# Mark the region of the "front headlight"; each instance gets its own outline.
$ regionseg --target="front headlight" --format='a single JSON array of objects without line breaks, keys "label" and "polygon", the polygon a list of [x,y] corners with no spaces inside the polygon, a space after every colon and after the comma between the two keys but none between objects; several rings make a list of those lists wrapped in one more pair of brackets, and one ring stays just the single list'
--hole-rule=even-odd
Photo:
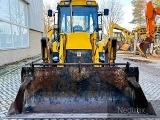
[{"label": "front headlight", "polygon": [[59,53],[57,52],[53,52],[53,56],[52,59],[54,63],[57,62],[55,63],[59,62]]},{"label": "front headlight", "polygon": [[101,63],[105,62],[105,56],[104,52],[99,52],[99,62],[103,62]]},{"label": "front headlight", "polygon": [[58,56],[55,56],[54,58],[53,56],[53,60],[54,62],[58,62],[59,60]]},{"label": "front headlight", "polygon": [[71,3],[68,1],[64,1],[64,5],[69,5]]},{"label": "front headlight", "polygon": [[86,5],[87,4],[88,5],[92,5],[92,1],[87,1]]}]

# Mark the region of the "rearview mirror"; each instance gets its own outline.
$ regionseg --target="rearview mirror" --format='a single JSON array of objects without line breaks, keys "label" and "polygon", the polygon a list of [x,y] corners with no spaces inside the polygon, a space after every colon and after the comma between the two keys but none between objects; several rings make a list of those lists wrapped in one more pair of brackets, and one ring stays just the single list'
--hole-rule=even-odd
[{"label": "rearview mirror", "polygon": [[49,9],[48,12],[48,16],[51,17],[52,17],[53,13],[53,11]]},{"label": "rearview mirror", "polygon": [[109,9],[104,9],[104,15],[107,16],[109,15]]}]

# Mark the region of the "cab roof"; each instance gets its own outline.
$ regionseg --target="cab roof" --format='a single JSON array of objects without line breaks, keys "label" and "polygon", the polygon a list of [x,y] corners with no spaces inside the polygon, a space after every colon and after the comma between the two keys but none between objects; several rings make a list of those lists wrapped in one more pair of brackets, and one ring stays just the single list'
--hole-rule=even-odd
[{"label": "cab roof", "polygon": [[[94,0],[71,0],[72,1],[72,6],[98,6],[97,2]],[[69,2],[70,0],[61,0],[58,4],[58,6],[65,6],[69,5]]]}]

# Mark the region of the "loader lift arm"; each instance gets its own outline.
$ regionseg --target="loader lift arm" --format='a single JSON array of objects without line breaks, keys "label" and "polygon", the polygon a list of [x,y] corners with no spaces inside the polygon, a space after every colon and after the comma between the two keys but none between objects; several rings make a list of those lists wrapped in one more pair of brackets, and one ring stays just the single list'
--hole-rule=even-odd
[{"label": "loader lift arm", "polygon": [[153,1],[149,1],[148,3],[147,1],[145,14],[146,18],[146,37],[144,41],[143,41],[139,44],[137,44],[137,47],[140,52],[142,56],[147,57],[146,55],[146,51],[148,48],[150,44],[154,42],[155,34],[155,23],[156,25],[155,19],[156,15],[160,15],[160,8],[154,8],[152,2]]}]

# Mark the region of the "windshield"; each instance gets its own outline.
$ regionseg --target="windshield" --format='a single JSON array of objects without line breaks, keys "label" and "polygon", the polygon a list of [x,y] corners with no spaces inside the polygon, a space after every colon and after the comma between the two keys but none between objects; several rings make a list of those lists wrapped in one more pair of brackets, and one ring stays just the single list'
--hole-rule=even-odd
[{"label": "windshield", "polygon": [[[73,32],[80,31],[85,31],[91,33],[97,29],[98,28],[97,7],[83,7],[73,6],[72,9],[73,13],[72,11],[73,17],[72,16],[73,26]],[[60,32],[64,32],[66,33],[71,32],[70,17],[70,7],[60,7],[60,12],[59,16],[60,14],[59,24]]]}]

